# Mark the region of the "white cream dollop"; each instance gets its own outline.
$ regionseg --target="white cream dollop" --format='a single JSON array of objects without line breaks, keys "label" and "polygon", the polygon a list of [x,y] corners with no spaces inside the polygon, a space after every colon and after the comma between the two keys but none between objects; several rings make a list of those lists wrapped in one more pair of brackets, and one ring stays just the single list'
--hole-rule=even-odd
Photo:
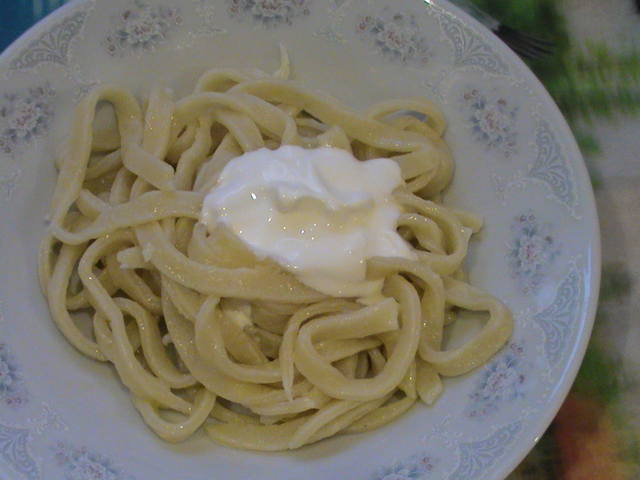
[{"label": "white cream dollop", "polygon": [[323,293],[338,297],[370,297],[380,292],[381,280],[366,280],[366,260],[375,256],[417,258],[412,248],[396,231],[401,209],[392,196],[392,191],[403,183],[399,166],[392,160],[383,158],[360,161],[345,150],[327,147],[308,149],[295,146],[283,146],[275,150],[264,148],[244,154],[231,160],[222,171],[216,184],[205,197],[200,220],[211,230],[221,223],[241,239],[258,257],[271,259],[309,286]]}]

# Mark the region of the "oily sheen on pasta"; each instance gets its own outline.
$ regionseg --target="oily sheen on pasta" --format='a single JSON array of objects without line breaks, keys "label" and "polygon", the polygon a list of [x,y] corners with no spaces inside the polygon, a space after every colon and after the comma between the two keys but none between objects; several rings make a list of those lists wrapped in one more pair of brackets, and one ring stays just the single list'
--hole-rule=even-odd
[{"label": "oily sheen on pasta", "polygon": [[[466,283],[462,268],[471,235],[481,227],[481,221],[471,214],[443,206],[438,200],[454,174],[451,154],[442,138],[446,122],[436,106],[422,98],[383,101],[357,113],[325,95],[310,91],[289,80],[287,55],[275,75],[216,68],[202,74],[192,94],[176,100],[167,89],[154,88],[142,104],[127,90],[109,85],[95,87],[77,107],[68,152],[58,161],[59,175],[52,202],[50,228],[42,243],[39,261],[41,285],[56,325],[72,345],[88,357],[112,363],[142,418],[157,435],[171,442],[182,441],[202,427],[215,442],[238,448],[269,451],[292,449],[338,434],[370,431],[395,420],[419,400],[431,405],[443,391],[442,377],[462,375],[489,360],[505,343],[513,330],[510,311],[494,297]],[[396,228],[417,254],[417,260],[377,257],[367,261],[367,278],[385,280],[381,298],[367,302],[354,298],[331,298],[309,287],[271,261],[257,258],[243,242],[224,228],[209,231],[198,221],[203,199],[229,160],[262,147],[275,149],[285,144],[311,148],[328,146],[346,150],[360,160],[387,157],[398,163],[404,183],[393,195],[403,209]],[[474,338],[456,349],[443,349],[443,331],[460,310],[488,312],[488,321]],[[96,107],[110,103],[118,124],[101,131],[94,127]],[[238,322],[239,311],[251,321]]]}]

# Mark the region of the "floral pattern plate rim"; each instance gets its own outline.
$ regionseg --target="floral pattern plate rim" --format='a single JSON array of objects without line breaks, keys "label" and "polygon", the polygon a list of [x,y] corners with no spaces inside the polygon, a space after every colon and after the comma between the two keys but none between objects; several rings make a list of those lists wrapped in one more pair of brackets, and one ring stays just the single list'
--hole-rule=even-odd
[{"label": "floral pattern plate rim", "polygon": [[[326,0],[77,0],[61,8],[28,31],[0,56],[0,271],[12,273],[8,281],[0,282],[0,475],[18,479],[102,479],[185,478],[191,480],[209,479],[212,471],[229,478],[309,478],[316,480],[346,476],[365,480],[448,479],[505,479],[548,426],[568,391],[584,354],[594,317],[600,270],[599,234],[593,195],[582,159],[566,122],[535,77],[509,49],[470,17],[442,0]],[[140,94],[154,82],[167,84],[183,95],[205,66],[275,69],[279,42],[288,46],[296,78],[310,87],[327,91],[357,109],[385,97],[425,95],[441,105],[449,121],[447,139],[456,158],[457,174],[445,201],[483,214],[487,225],[471,250],[469,265],[471,280],[504,299],[514,312],[517,327],[510,342],[494,359],[466,377],[446,380],[444,397],[432,408],[417,406],[393,424],[370,434],[338,437],[291,453],[267,455],[225,449],[198,437],[176,446],[161,443],[146,429],[107,366],[94,364],[71,349],[53,327],[36,281],[35,256],[55,178],[53,159],[75,103],[93,84],[119,82]],[[451,332],[451,340],[472,334],[479,321],[470,318],[463,329]]]}]

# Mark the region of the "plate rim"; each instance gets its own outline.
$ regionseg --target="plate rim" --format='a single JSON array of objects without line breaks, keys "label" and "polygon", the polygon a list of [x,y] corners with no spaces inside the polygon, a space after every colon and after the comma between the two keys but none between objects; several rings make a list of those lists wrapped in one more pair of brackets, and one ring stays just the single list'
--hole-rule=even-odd
[{"label": "plate rim", "polygon": [[590,239],[592,246],[586,263],[589,267],[590,277],[587,283],[590,293],[584,295],[589,297],[588,307],[581,317],[583,321],[570,357],[565,368],[562,380],[557,383],[548,401],[550,405],[539,417],[534,434],[528,441],[528,448],[520,455],[513,455],[513,459],[510,463],[506,462],[495,470],[500,478],[505,478],[516,469],[537,444],[553,421],[572,388],[590,342],[598,306],[602,265],[601,238],[600,225],[595,195],[586,163],[571,129],[564,115],[544,85],[526,63],[486,26],[449,0],[416,0],[428,5],[436,4],[459,19],[465,24],[474,26],[476,31],[488,31],[493,38],[492,44],[502,56],[508,58],[511,64],[516,64],[529,85],[535,86],[536,91],[556,118],[555,124],[561,127],[561,134],[570,150],[567,153],[568,160],[576,169],[576,176],[588,184],[582,201],[586,211],[590,211],[591,215],[586,216],[581,220],[590,222]]}]

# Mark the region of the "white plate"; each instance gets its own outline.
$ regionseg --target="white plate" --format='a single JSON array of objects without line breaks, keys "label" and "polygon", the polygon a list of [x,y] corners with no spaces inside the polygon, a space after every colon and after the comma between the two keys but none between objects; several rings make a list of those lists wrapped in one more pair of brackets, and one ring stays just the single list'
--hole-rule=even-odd
[{"label": "white plate", "polygon": [[[502,479],[515,467],[545,430],[569,389],[588,342],[596,304],[600,264],[597,220],[589,179],[571,133],[555,105],[534,76],[507,47],[459,10],[440,2],[364,0],[117,0],[72,2],[29,30],[0,57],[0,295],[2,315],[0,357],[0,470],[4,477],[23,479],[302,479]],[[91,86],[104,81],[122,84],[142,93],[158,81],[185,93],[199,73],[211,66],[253,66],[267,71],[277,68],[277,42],[289,47],[296,78],[311,87],[327,91],[357,109],[390,97],[425,95],[441,104],[451,125],[446,136],[455,154],[458,170],[446,201],[484,215],[487,227],[474,243],[469,261],[471,280],[504,300],[515,313],[516,329],[510,344],[487,365],[463,378],[447,380],[444,395],[432,409],[421,405],[391,425],[367,434],[337,437],[297,451],[279,454],[259,454],[223,448],[200,436],[177,446],[161,442],[145,427],[110,367],[90,361],[71,348],[54,327],[36,281],[36,249],[42,235],[55,178],[53,159],[56,143],[64,137],[73,103]]]}]

